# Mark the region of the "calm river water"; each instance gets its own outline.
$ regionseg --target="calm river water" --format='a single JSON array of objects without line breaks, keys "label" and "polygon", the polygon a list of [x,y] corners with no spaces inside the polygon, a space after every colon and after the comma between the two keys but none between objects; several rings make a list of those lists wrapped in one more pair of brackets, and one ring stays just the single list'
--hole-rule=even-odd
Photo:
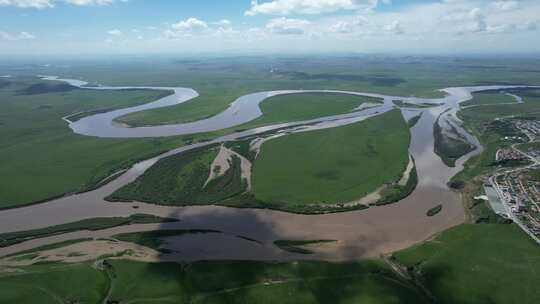
[{"label": "calm river water", "polygon": [[[137,213],[143,213],[178,218],[180,222],[124,226],[93,232],[88,231],[74,232],[30,241],[0,249],[1,256],[61,241],[90,237],[109,237],[119,233],[160,229],[209,229],[221,231],[221,233],[197,234],[171,238],[166,246],[176,253],[163,256],[164,260],[237,259],[270,260],[313,259],[338,261],[372,257],[404,248],[427,239],[436,233],[463,222],[465,217],[459,194],[452,191],[446,185],[450,178],[463,168],[463,163],[482,149],[478,141],[456,123],[458,131],[479,148],[458,160],[454,168],[447,167],[434,152],[433,126],[439,115],[453,120],[460,103],[472,98],[471,93],[483,90],[514,88],[519,86],[485,86],[443,89],[448,95],[439,99],[426,99],[340,91],[278,91],[254,93],[239,98],[225,111],[213,117],[191,123],[141,128],[123,128],[112,123],[113,119],[125,114],[184,102],[199,95],[191,89],[147,87],[143,88],[174,90],[174,94],[145,105],[90,116],[70,124],[73,131],[85,135],[103,137],[133,137],[166,136],[203,132],[236,126],[262,115],[258,104],[270,96],[307,92],[335,92],[383,98],[384,103],[375,107],[355,112],[299,122],[268,126],[231,134],[208,142],[182,147],[139,163],[105,186],[90,192],[73,195],[32,206],[0,211],[0,233],[40,228],[96,217],[128,216]],[[408,118],[422,113],[421,119],[411,130],[410,154],[415,158],[419,184],[410,196],[394,204],[349,212],[318,215],[302,215],[263,209],[242,209],[214,206],[169,207],[140,203],[111,203],[103,199],[111,193],[134,180],[161,158],[195,148],[289,126],[310,125],[298,132],[350,124],[388,111],[393,108],[392,100],[401,100],[412,103],[437,103],[441,106],[418,109],[402,109],[403,115]],[[338,241],[316,248],[313,255],[292,254],[280,250],[271,244],[278,239],[330,239]],[[426,211],[439,204],[443,205],[442,211],[434,217],[426,217]],[[97,90],[128,89],[141,87],[90,87]],[[77,86],[85,86],[85,82],[73,80],[62,80]],[[55,77],[45,77],[51,80],[61,80]]]}]

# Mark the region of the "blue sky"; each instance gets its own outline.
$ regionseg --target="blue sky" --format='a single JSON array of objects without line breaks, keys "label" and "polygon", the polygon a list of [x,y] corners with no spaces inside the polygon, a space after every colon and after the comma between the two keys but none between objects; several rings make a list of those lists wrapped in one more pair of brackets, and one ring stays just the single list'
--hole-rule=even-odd
[{"label": "blue sky", "polygon": [[224,52],[290,52],[294,53],[343,52],[432,53],[495,52],[516,52],[531,53],[540,51],[540,1],[534,0],[288,0],[19,0],[0,0],[0,54],[36,55],[59,54],[118,54]]}]

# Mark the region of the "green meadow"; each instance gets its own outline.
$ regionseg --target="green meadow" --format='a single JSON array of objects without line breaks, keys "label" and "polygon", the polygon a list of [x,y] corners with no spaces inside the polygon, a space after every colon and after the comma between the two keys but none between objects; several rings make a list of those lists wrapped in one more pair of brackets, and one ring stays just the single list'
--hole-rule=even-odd
[{"label": "green meadow", "polygon": [[79,112],[105,108],[117,108],[147,103],[163,95],[163,92],[138,90],[118,91],[97,91],[74,89],[68,91],[34,94],[26,94],[24,90],[37,83],[43,83],[31,77],[11,82],[0,90],[0,158],[2,162],[0,169],[0,209],[14,207],[36,202],[67,193],[91,189],[103,179],[119,169],[126,168],[135,162],[183,144],[182,138],[150,139],[104,139],[77,135],[72,132],[62,117]]},{"label": "green meadow", "polygon": [[515,225],[489,224],[467,224],[456,227],[444,232],[435,239],[394,254],[395,260],[407,267],[416,280],[426,287],[439,303],[486,304],[506,304],[510,303],[531,304],[540,302],[540,290],[538,286],[540,279],[540,248],[524,233]]},{"label": "green meadow", "polygon": [[397,275],[387,266],[378,260],[344,263],[307,262],[275,263],[249,262],[245,261],[231,262],[199,262],[188,264],[160,263],[145,263],[120,260],[110,260],[106,271],[95,270],[90,263],[70,265],[57,264],[33,266],[24,269],[24,273],[14,274],[0,274],[0,302],[25,304],[31,303],[102,303],[107,300],[111,303],[292,303],[351,303],[384,304],[407,303],[415,304],[428,303],[425,297],[413,285]]},{"label": "green meadow", "polygon": [[253,192],[258,200],[291,204],[322,204],[344,203],[360,198],[374,191],[386,183],[390,183],[399,180],[408,162],[409,130],[399,111],[396,110],[353,124],[336,128],[298,133],[277,138],[263,144],[260,154],[253,167]]}]

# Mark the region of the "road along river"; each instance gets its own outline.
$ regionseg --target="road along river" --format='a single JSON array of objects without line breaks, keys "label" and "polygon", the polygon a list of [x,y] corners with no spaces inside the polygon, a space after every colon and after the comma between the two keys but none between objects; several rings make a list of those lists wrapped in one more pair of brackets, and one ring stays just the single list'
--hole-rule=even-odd
[{"label": "road along river", "polygon": [[[317,259],[338,261],[377,256],[404,248],[427,239],[436,233],[463,222],[465,217],[459,194],[450,191],[446,185],[450,178],[463,168],[463,163],[481,149],[479,143],[456,122],[457,130],[479,148],[457,160],[455,168],[446,167],[434,152],[433,125],[441,113],[450,120],[461,102],[472,99],[471,93],[478,91],[522,87],[518,86],[481,86],[443,89],[448,95],[439,99],[408,98],[356,92],[330,91],[276,91],[251,94],[238,99],[225,111],[213,117],[192,123],[163,126],[135,128],[122,128],[111,123],[116,117],[141,110],[172,105],[195,98],[198,94],[191,89],[147,87],[151,89],[172,89],[175,94],[145,105],[90,116],[69,124],[73,131],[80,134],[103,137],[133,137],[166,136],[211,131],[238,125],[262,115],[258,104],[268,97],[283,94],[310,92],[333,92],[383,98],[385,102],[370,109],[305,121],[267,126],[230,134],[211,141],[182,147],[136,164],[130,169],[111,182],[93,191],[69,196],[32,206],[0,211],[0,233],[41,228],[96,217],[128,216],[137,213],[143,213],[178,218],[179,222],[160,224],[138,224],[97,231],[81,231],[33,240],[0,249],[1,256],[61,241],[90,237],[95,238],[110,237],[118,233],[164,229],[213,229],[222,233],[193,234],[168,239],[167,248],[174,252],[161,256],[163,260],[241,259],[268,260]],[[334,127],[353,123],[388,111],[393,108],[392,100],[402,100],[408,103],[438,103],[437,107],[401,110],[406,119],[422,113],[420,120],[411,130],[410,153],[415,159],[418,176],[418,185],[411,195],[395,204],[356,211],[319,215],[302,215],[263,209],[242,209],[214,206],[171,207],[140,203],[111,203],[103,199],[111,193],[134,180],[160,159],[177,153],[218,142],[228,141],[284,127],[294,127],[295,132]],[[304,255],[285,252],[274,246],[273,240],[303,240],[324,239],[338,240],[313,249],[315,254]],[[443,205],[442,211],[434,217],[426,217],[426,211],[439,204]],[[141,87],[87,87],[98,90],[129,89]],[[84,86],[84,81],[64,80],[75,86]],[[51,80],[62,80],[54,77],[47,77]]]}]

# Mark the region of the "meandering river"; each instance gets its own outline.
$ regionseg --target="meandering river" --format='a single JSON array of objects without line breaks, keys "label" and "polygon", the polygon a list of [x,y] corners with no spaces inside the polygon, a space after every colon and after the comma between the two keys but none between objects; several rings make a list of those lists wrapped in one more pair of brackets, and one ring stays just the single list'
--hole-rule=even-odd
[{"label": "meandering river", "polygon": [[[344,91],[307,91],[303,90],[260,92],[238,98],[227,110],[213,117],[190,123],[150,127],[124,128],[113,123],[114,119],[123,115],[148,109],[169,106],[191,100],[199,95],[194,90],[185,88],[139,87],[85,87],[86,82],[48,76],[43,79],[63,81],[75,86],[98,90],[147,89],[172,90],[174,94],[144,105],[88,116],[78,121],[69,123],[69,127],[77,134],[102,137],[135,137],[168,136],[213,131],[242,124],[263,115],[258,105],[268,97],[283,94],[314,92],[332,92],[382,98],[385,102],[374,107],[354,112],[298,122],[272,125],[230,134],[211,141],[182,147],[138,163],[109,183],[93,191],[69,196],[32,206],[0,211],[0,233],[41,228],[96,217],[128,216],[137,213],[143,213],[178,218],[179,222],[160,224],[138,224],[91,232],[87,231],[74,232],[29,241],[0,249],[1,256],[61,241],[90,237],[97,238],[109,237],[119,233],[163,229],[213,229],[223,233],[197,234],[173,238],[165,245],[174,252],[163,256],[163,260],[237,259],[270,260],[313,259],[337,261],[371,257],[401,249],[422,241],[441,231],[463,222],[465,217],[459,194],[452,191],[446,185],[450,178],[463,168],[463,163],[482,149],[477,140],[463,129],[455,115],[460,103],[471,99],[474,91],[515,88],[523,86],[489,86],[448,88],[443,90],[446,94],[445,98],[428,99]],[[437,107],[401,110],[406,119],[422,113],[420,120],[411,130],[410,154],[414,157],[418,176],[418,185],[410,196],[394,204],[349,212],[318,215],[302,215],[263,209],[242,209],[214,206],[171,207],[140,203],[112,203],[104,200],[110,193],[133,181],[160,159],[177,153],[218,142],[229,141],[250,135],[287,127],[296,127],[294,133],[349,124],[384,113],[394,108],[392,100],[402,100],[408,103],[437,103]],[[441,113],[445,119],[451,120],[457,131],[478,148],[459,159],[454,168],[447,167],[434,152],[433,125]],[[285,252],[275,247],[273,240],[291,240],[330,239],[338,241],[314,249],[314,254],[304,255]],[[443,205],[442,211],[434,217],[426,217],[426,211],[439,204]]]}]

